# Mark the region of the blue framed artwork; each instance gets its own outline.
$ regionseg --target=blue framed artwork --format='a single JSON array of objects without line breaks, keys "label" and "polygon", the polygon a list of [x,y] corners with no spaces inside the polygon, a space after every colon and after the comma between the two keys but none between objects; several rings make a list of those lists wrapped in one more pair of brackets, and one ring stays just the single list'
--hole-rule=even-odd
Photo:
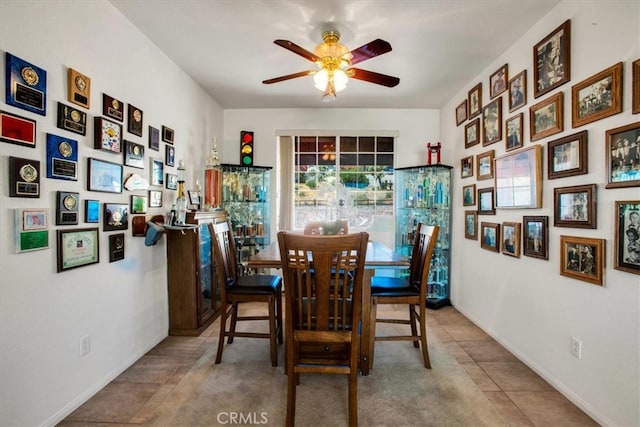
[{"label": "blue framed artwork", "polygon": [[18,57],[6,52],[5,60],[6,62],[6,104],[14,106],[35,113],[46,116],[46,71]]},{"label": "blue framed artwork", "polygon": [[47,177],[48,178],[77,181],[78,171],[77,172],[78,160],[78,143],[74,140],[47,133],[47,159],[46,163]]},{"label": "blue framed artwork", "polygon": [[94,200],[87,199],[85,202],[85,223],[99,223],[100,208],[100,204],[99,200]]}]

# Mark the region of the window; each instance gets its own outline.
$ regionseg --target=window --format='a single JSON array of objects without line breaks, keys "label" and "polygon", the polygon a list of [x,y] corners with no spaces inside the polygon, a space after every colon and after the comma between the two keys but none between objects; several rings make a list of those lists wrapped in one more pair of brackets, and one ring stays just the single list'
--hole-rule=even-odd
[{"label": "window", "polygon": [[394,137],[386,136],[298,136],[293,138],[294,146],[294,213],[293,224],[294,228],[302,228],[306,222],[319,220],[348,219],[350,227],[365,227],[370,224],[373,215],[393,215],[393,191]]}]

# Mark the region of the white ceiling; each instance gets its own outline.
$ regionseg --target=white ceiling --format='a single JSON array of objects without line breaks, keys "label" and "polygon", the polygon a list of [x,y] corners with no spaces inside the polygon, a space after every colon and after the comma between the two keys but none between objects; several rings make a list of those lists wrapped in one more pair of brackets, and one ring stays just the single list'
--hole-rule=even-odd
[{"label": "white ceiling", "polygon": [[[440,108],[557,4],[560,0],[176,0],[110,0],[114,6],[226,109],[253,108]],[[261,84],[265,79],[316,68],[313,63],[273,43],[277,39],[289,40],[310,51],[322,41],[321,32],[327,29],[336,29],[342,34],[341,42],[352,50],[378,38],[389,41],[393,51],[358,64],[359,68],[400,77],[400,85],[391,88],[352,79],[334,102],[321,103],[322,93],[314,88],[311,76],[268,85]]]}]

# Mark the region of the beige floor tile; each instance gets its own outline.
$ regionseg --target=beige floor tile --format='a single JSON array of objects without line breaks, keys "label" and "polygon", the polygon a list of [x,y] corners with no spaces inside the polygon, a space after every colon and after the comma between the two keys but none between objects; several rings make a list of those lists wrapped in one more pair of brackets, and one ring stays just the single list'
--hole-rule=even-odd
[{"label": "beige floor tile", "polygon": [[172,384],[170,385],[163,385],[137,412],[128,422],[136,424],[141,424],[153,417],[155,413],[161,406],[164,400],[174,388]]},{"label": "beige floor tile", "polygon": [[451,325],[455,324],[464,325],[473,325],[474,324],[470,321],[453,307],[444,307],[437,310],[428,310],[427,316],[432,318],[436,320],[439,324],[446,325]]},{"label": "beige floor tile", "polygon": [[457,341],[487,341],[491,340],[490,336],[488,335],[479,328],[471,323],[467,325],[458,323],[450,324],[445,323],[441,326]]},{"label": "beige floor tile", "polygon": [[430,325],[432,326],[428,326],[427,333],[428,337],[432,334],[433,334],[442,342],[448,342],[455,341],[454,339],[442,326],[438,325]]},{"label": "beige floor tile", "polygon": [[499,386],[501,390],[506,392],[511,391],[543,391],[554,390],[551,386],[533,371],[521,362],[479,362],[478,364],[489,377]]},{"label": "beige floor tile", "polygon": [[472,362],[468,363],[462,363],[460,364],[465,370],[469,376],[480,389],[485,392],[488,391],[499,391],[500,389],[492,380],[476,363]]},{"label": "beige floor tile", "polygon": [[580,427],[597,426],[599,425],[566,398],[556,391],[543,391],[541,392],[507,392],[506,394],[525,415],[537,426],[549,426]]},{"label": "beige floor tile", "polygon": [[485,395],[498,411],[505,421],[510,427],[528,427],[534,425],[518,408],[503,391],[484,391]]},{"label": "beige floor tile", "polygon": [[451,342],[447,342],[443,344],[449,354],[450,354],[455,358],[457,362],[461,363],[465,363],[474,362],[474,361],[460,345],[457,342],[453,341]]},{"label": "beige floor tile", "polygon": [[159,356],[149,355],[145,355],[125,371],[117,378],[113,381],[122,382],[130,382],[147,383],[164,384],[178,370],[181,365],[181,359],[174,357]]},{"label": "beige floor tile", "polygon": [[516,362],[519,360],[503,347],[492,339],[491,341],[462,341],[458,343],[472,359],[477,362],[505,361],[512,362]]}]

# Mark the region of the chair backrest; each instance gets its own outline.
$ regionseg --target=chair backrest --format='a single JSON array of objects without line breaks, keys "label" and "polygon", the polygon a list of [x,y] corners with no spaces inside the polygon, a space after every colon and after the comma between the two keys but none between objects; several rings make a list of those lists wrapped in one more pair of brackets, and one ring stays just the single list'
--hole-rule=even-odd
[{"label": "chair backrest", "polygon": [[225,298],[226,288],[234,283],[237,279],[238,272],[237,267],[237,257],[235,241],[230,220],[214,224],[208,224],[212,238],[212,245],[218,272],[219,280],[222,290],[221,297]]},{"label": "chair backrest", "polygon": [[279,232],[278,237],[285,291],[286,309],[285,316],[287,339],[293,339],[293,330],[344,332],[351,329],[357,335],[357,322],[360,317],[362,286],[368,237],[366,232],[337,236],[308,236],[295,233]]},{"label": "chair backrest", "polygon": [[348,220],[342,219],[343,220],[327,221],[311,221],[306,223],[304,227],[303,234],[308,235],[337,235],[348,234]]},{"label": "chair backrest", "polygon": [[431,263],[431,259],[436,245],[439,232],[439,226],[429,226],[419,223],[417,229],[411,260],[409,283],[421,291],[421,299],[423,302],[426,296],[429,270]]}]

